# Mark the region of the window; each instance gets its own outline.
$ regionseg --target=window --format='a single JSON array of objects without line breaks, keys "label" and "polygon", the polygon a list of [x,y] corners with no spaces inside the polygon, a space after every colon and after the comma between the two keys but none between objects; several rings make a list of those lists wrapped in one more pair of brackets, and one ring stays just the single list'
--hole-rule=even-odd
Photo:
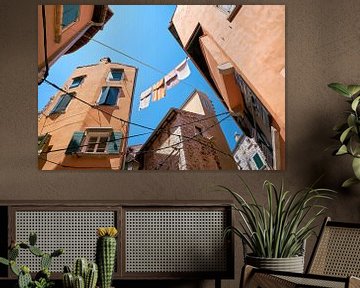
[{"label": "window", "polygon": [[99,105],[106,105],[113,106],[117,104],[118,99],[120,92],[120,88],[118,87],[103,87],[102,90],[101,94],[97,103]]},{"label": "window", "polygon": [[108,132],[98,133],[94,132],[90,132],[86,137],[84,145],[84,147],[82,147],[82,152],[87,153],[105,153],[106,151],[107,145],[110,138],[110,133]]},{"label": "window", "polygon": [[109,73],[107,80],[110,81],[118,81],[122,80],[123,74],[124,71],[121,69],[111,69],[111,71]]},{"label": "window", "polygon": [[122,132],[115,132],[110,128],[100,128],[89,128],[85,131],[78,131],[74,132],[69,144],[66,150],[65,154],[69,154],[82,153],[91,155],[92,154],[119,154],[122,136]]},{"label": "window", "polygon": [[256,166],[259,170],[264,168],[265,165],[263,161],[257,152],[253,157],[254,163],[255,161]]},{"label": "window", "polygon": [[197,126],[195,126],[195,129],[196,135],[200,135],[203,136],[203,133],[201,132],[203,132],[201,127]]},{"label": "window", "polygon": [[63,29],[72,23],[77,21],[79,17],[80,5],[63,5],[63,9],[61,26]]},{"label": "window", "polygon": [[236,5],[216,5],[216,7],[220,9],[222,11],[229,15],[233,12],[236,7]]},{"label": "window", "polygon": [[38,155],[42,154],[47,148],[51,137],[51,135],[47,133],[46,134],[40,135],[38,137]]},{"label": "window", "polygon": [[65,111],[71,100],[71,98],[75,95],[73,94],[64,94],[62,95],[61,95],[58,101],[51,111],[50,114],[65,112]]},{"label": "window", "polygon": [[69,88],[73,88],[77,87],[83,82],[84,76],[81,76],[73,78],[73,81]]}]

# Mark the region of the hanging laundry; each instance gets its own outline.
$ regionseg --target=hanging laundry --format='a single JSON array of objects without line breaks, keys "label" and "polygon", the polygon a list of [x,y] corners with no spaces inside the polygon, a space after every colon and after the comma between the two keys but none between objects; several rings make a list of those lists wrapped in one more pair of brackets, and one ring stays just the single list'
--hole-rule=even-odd
[{"label": "hanging laundry", "polygon": [[140,101],[139,110],[141,110],[147,108],[149,106],[152,93],[152,87],[149,88],[141,93],[140,97]]},{"label": "hanging laundry", "polygon": [[153,101],[157,101],[165,97],[166,91],[165,86],[165,82],[163,77],[160,81],[159,81],[154,85],[153,86],[153,95],[152,99]]},{"label": "hanging laundry", "polygon": [[188,63],[188,59],[186,58],[185,60],[178,65],[175,69],[179,80],[183,80],[187,78],[190,74],[191,72]]},{"label": "hanging laundry", "polygon": [[176,72],[176,70],[172,70],[171,72],[167,74],[164,78],[165,84],[167,90],[177,85],[180,81]]}]

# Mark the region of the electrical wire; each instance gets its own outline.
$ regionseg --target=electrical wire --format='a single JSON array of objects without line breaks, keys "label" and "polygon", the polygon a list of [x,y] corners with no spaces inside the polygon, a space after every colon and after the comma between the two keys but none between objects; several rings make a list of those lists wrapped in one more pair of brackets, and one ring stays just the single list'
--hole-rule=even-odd
[{"label": "electrical wire", "polygon": [[[193,137],[187,137],[183,135],[182,136],[187,139],[185,139],[171,145],[155,149],[140,151],[136,154],[138,155],[163,150],[168,148],[172,148],[182,143],[192,140],[199,142],[199,143],[215,150],[226,155],[233,156],[228,153],[224,152],[212,146],[210,146],[196,139],[194,139],[194,135]],[[50,160],[41,157],[39,158],[43,160],[60,166],[66,168],[74,168],[83,169],[83,167],[72,166],[64,165],[63,164],[52,161],[50,162]],[[206,131],[218,125],[223,121],[227,119],[231,115],[227,115],[227,116],[208,127],[203,131]],[[87,169],[103,169],[100,167],[84,167]],[[120,167],[115,168],[120,170]],[[173,134],[179,136],[181,136],[178,134]],[[108,168],[107,166],[106,169]]]},{"label": "electrical wire", "polygon": [[[222,151],[212,146],[210,146],[195,138],[205,132],[218,125],[223,121],[230,117],[230,115],[228,115],[222,119],[219,121],[218,121],[212,125],[203,130],[202,132],[196,133],[191,137],[187,137],[184,135],[178,135],[183,137],[186,138],[186,139],[172,145],[172,147],[177,146],[177,145],[188,141],[193,140],[199,143],[215,150],[228,156],[230,155],[232,159],[234,157],[228,153]],[[172,153],[170,153],[167,158],[166,158],[154,169],[157,170],[164,165],[165,162],[171,157]],[[176,150],[174,148],[174,150],[172,152]]]},{"label": "electrical wire", "polygon": [[[141,133],[133,135],[127,136],[122,137],[104,141],[94,142],[90,144],[85,144],[77,146],[79,149],[85,147],[91,146],[92,145],[108,143],[115,142],[121,140],[132,138],[133,138],[150,134],[151,132],[144,132],[146,133]],[[68,149],[69,148],[57,148],[59,149],[50,150],[39,153],[42,154],[47,154],[55,152],[64,151]]]},{"label": "electrical wire", "polygon": [[[155,71],[163,76],[167,75],[168,74],[164,72],[157,68],[152,65],[148,64],[143,61],[136,58],[124,52],[105,43],[98,40],[96,40],[86,35],[83,36],[89,39],[89,40],[99,44],[115,52],[132,60],[138,63]],[[182,83],[187,85],[193,88],[194,89],[196,89],[195,86],[188,82],[184,80],[182,80],[178,83]],[[189,58],[187,57],[186,57],[187,59]]]},{"label": "electrical wire", "polygon": [[[94,105],[78,97],[73,94],[69,93],[54,83],[46,79],[44,79],[45,82],[53,87],[75,99],[90,107],[98,110],[104,113],[113,118],[128,124],[153,131],[157,130],[156,129],[140,124],[125,120],[110,113],[102,109],[97,105]],[[207,117],[200,119],[194,120],[196,121],[181,124],[173,127],[174,128],[180,127],[207,120],[216,117],[226,114],[227,114],[231,113],[227,111],[225,112],[224,112]],[[124,137],[120,139],[125,139],[144,135],[152,133],[150,132],[146,133],[140,134]],[[68,148],[63,148],[59,149],[55,149],[57,150],[56,151],[66,150]],[[56,150],[50,150],[47,153],[51,152]],[[113,140],[111,141],[115,141],[117,140]],[[163,129],[158,129],[161,130]]]}]

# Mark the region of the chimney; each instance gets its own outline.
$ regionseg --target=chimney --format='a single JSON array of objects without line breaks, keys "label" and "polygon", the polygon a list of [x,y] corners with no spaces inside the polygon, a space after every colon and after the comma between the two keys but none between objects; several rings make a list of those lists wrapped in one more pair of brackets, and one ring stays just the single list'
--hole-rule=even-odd
[{"label": "chimney", "polygon": [[101,58],[99,62],[101,63],[108,64],[106,63],[111,63],[111,59],[108,57],[104,57],[102,58]]}]

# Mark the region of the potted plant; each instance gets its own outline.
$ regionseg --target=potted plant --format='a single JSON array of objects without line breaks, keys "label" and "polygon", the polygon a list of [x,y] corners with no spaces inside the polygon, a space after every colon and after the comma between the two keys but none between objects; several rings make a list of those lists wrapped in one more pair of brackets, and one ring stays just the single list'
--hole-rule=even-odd
[{"label": "potted plant", "polygon": [[339,83],[332,83],[327,86],[346,98],[351,107],[346,113],[347,117],[346,122],[337,125],[334,129],[337,133],[336,138],[340,139],[339,140],[339,146],[334,153],[336,155],[350,155],[352,158],[352,165],[354,176],[350,178],[343,182],[342,186],[345,187],[360,183],[360,108],[359,104],[360,100],[360,85],[346,85]]},{"label": "potted plant", "polygon": [[290,191],[284,191],[283,183],[279,189],[267,179],[264,183],[264,188],[267,194],[267,205],[263,206],[256,199],[250,188],[244,183],[248,195],[252,201],[246,201],[244,197],[230,189],[221,185],[221,188],[227,190],[235,199],[237,203],[232,206],[240,216],[239,227],[227,227],[225,234],[232,232],[241,238],[244,246],[251,252],[244,255],[245,263],[253,266],[272,270],[296,272],[303,273],[304,263],[304,248],[305,242],[314,231],[316,226],[314,223],[317,218],[324,213],[326,207],[318,204],[318,200],[323,199],[331,199],[331,195],[334,191],[326,189],[305,188],[295,193],[290,193]]}]

